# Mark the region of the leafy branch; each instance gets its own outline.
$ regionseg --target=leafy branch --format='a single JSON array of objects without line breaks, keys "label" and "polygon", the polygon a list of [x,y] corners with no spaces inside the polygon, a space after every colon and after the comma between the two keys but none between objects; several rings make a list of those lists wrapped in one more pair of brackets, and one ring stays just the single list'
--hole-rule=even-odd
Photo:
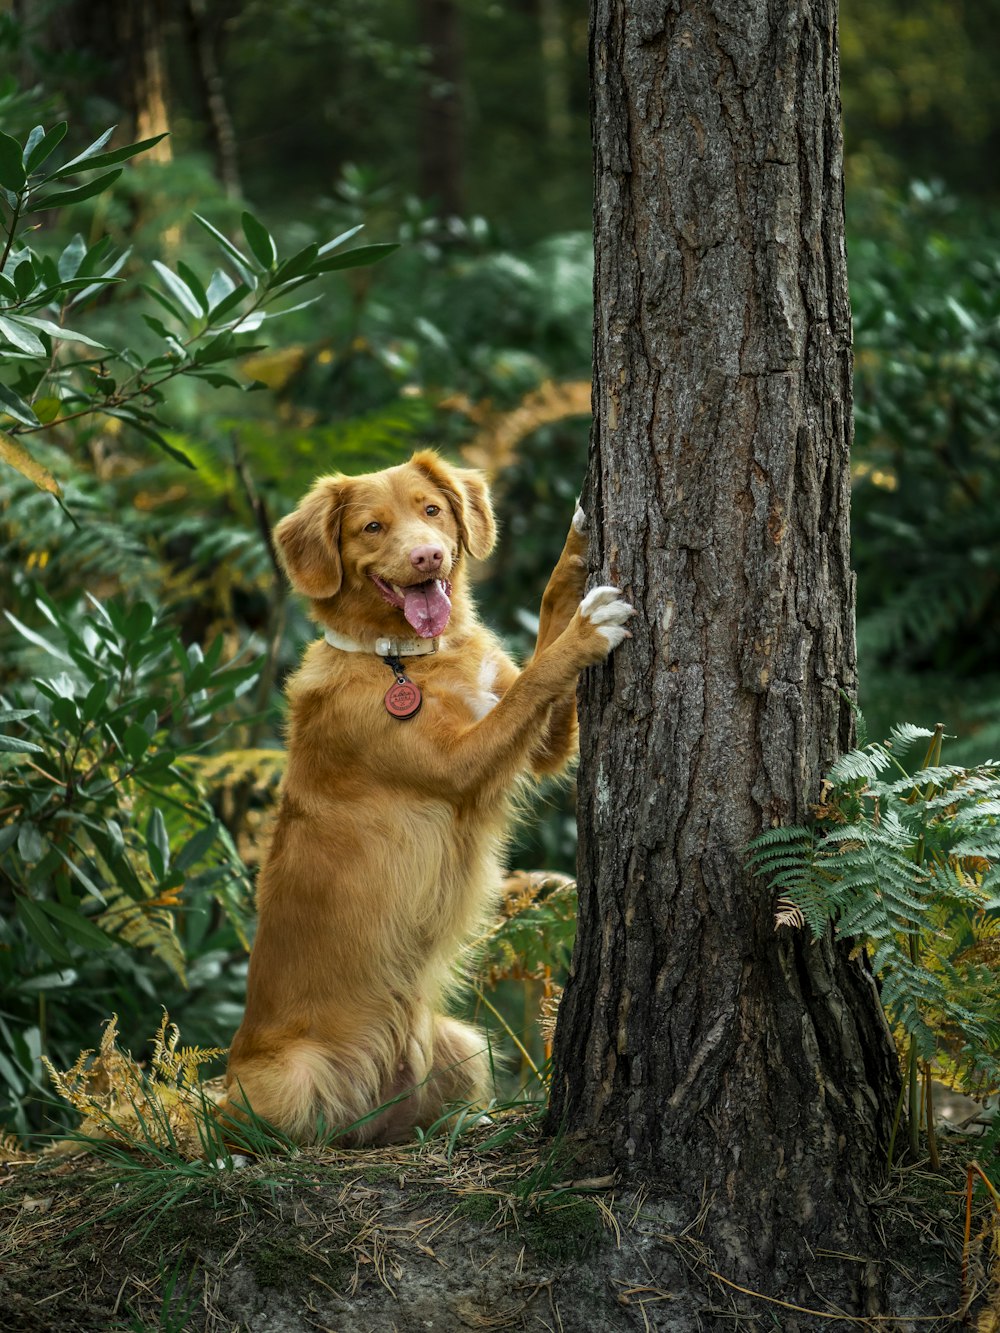
[{"label": "leafy branch", "polygon": [[[156,259],[152,264],[159,286],[142,281],[139,288],[167,316],[144,309],[141,319],[160,343],[154,355],[145,358],[127,345],[112,346],[64,323],[69,314],[95,301],[110,285],[119,284],[131,251],[112,255],[108,236],[90,246],[76,234],[55,258],[22,243],[26,220],[38,213],[81,203],[109,189],[122,173],[122,164],[151,148],[162,136],[107,150],[114,126],[69,161],[47,174],[42,168],[68,132],[65,121],[48,130],[36,125],[23,144],[0,132],[0,222],[6,235],[0,265],[0,351],[14,372],[13,383],[0,383],[0,458],[41,488],[59,496],[59,484],[19,440],[97,414],[114,417],[178,461],[193,468],[190,458],[164,438],[164,388],[181,375],[200,379],[217,388],[254,389],[257,385],[236,378],[222,367],[262,347],[251,340],[265,320],[301,309],[319,297],[287,306],[285,298],[326,274],[376,262],[398,247],[381,243],[342,250],[361,228],[355,225],[322,245],[312,241],[282,260],[274,237],[251,212],[242,213],[243,249],[200,215],[194,217],[222,251],[222,263],[205,282],[182,260],[173,268]],[[61,355],[66,342],[92,349],[92,354],[70,362]],[[71,189],[57,188],[61,182],[84,172],[91,177]]]}]

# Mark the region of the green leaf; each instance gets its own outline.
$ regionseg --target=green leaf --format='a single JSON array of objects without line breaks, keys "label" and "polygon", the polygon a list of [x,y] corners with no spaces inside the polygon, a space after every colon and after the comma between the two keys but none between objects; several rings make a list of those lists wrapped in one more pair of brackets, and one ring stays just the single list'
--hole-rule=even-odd
[{"label": "green leaf", "polygon": [[199,214],[193,213],[195,220],[214,237],[224,250],[228,254],[243,268],[247,270],[252,268],[251,262],[225,235]]},{"label": "green leaf", "polygon": [[359,247],[338,256],[320,258],[310,269],[312,274],[320,274],[360,266],[374,264],[399,248],[398,243],[385,243]]},{"label": "green leaf", "polygon": [[80,911],[54,902],[42,901],[36,905],[60,927],[62,933],[81,945],[101,951],[106,951],[114,946],[114,942]]},{"label": "green leaf", "polygon": [[15,193],[22,191],[26,181],[26,175],[23,164],[23,150],[17,140],[0,131],[0,184]]},{"label": "green leaf", "polygon": [[140,287],[169,313],[175,319],[182,324],[186,324],[187,320],[182,310],[163,294],[149,284],[141,283]]},{"label": "green leaf", "polygon": [[102,274],[94,275],[92,279],[84,278],[79,280],[85,284],[69,302],[70,306],[86,302],[106,285],[114,281],[121,281],[116,276],[125,265],[132,253],[132,247],[127,247],[111,264]]},{"label": "green leaf", "polygon": [[23,624],[9,612],[5,610],[4,615],[22,637],[58,660],[69,665],[73,665],[73,660],[64,651],[36,632]]},{"label": "green leaf", "polygon": [[0,712],[0,724],[22,720],[39,715],[39,710],[35,709],[2,709]]},{"label": "green leaf", "polygon": [[[29,405],[15,393],[0,382],[0,414],[6,414],[23,424],[31,426],[37,426],[41,424]],[[8,457],[4,461],[13,462]],[[13,446],[13,441],[9,441],[10,445]]]},{"label": "green leaf", "polygon": [[24,167],[27,175],[36,171],[63,139],[68,129],[67,121],[59,121],[47,134],[42,126],[35,127],[29,136],[24,153]]},{"label": "green leaf", "polygon": [[47,425],[57,419],[62,414],[63,404],[59,399],[54,397],[47,397],[36,400],[33,406],[36,415],[39,421]]},{"label": "green leaf", "polygon": [[244,212],[241,217],[242,228],[251,252],[264,269],[270,269],[276,261],[277,253],[273,238],[264,226],[250,212]]},{"label": "green leaf", "polygon": [[75,278],[87,253],[86,243],[81,235],[77,233],[63,250],[59,256],[57,263],[59,276],[65,280]]},{"label": "green leaf", "polygon": [[326,255],[336,248],[345,243],[363,229],[364,224],[357,224],[321,246],[318,252],[321,258]]},{"label": "green leaf", "polygon": [[129,724],[123,736],[122,743],[126,753],[133,764],[140,763],[150,744],[150,737],[145,728],[138,723],[133,722]]},{"label": "green leaf", "polygon": [[319,245],[314,242],[306,246],[296,254],[278,266],[274,274],[273,283],[275,285],[310,274],[313,265],[319,256]]},{"label": "green leaf", "polygon": [[70,957],[56,933],[51,923],[38,904],[22,896],[17,899],[17,914],[29,935],[40,948],[57,962],[70,962]]},{"label": "green leaf", "polygon": [[148,633],[153,624],[154,614],[152,607],[147,603],[140,601],[131,610],[128,614],[123,625],[122,634],[126,641],[134,644]]},{"label": "green leaf", "polygon": [[63,166],[62,171],[79,163],[87,162],[102,150],[113,134],[116,126],[111,126],[79,154]]},{"label": "green leaf", "polygon": [[197,465],[182,451],[169,443],[159,432],[146,421],[138,417],[135,412],[127,409],[106,407],[102,409],[108,414],[121,419],[129,424],[138,432],[150,440],[176,460],[192,470],[197,470]]},{"label": "green leaf", "polygon": [[182,871],[186,871],[192,866],[198,863],[215,843],[219,834],[220,824],[218,820],[213,820],[210,824],[195,833],[182,848],[175,859],[175,868]]},{"label": "green leaf", "polygon": [[18,318],[0,316],[0,337],[13,346],[30,355],[42,357],[47,357],[48,353],[43,343],[31,329],[25,327]]},{"label": "green leaf", "polygon": [[232,376],[221,372],[205,369],[207,370],[197,370],[190,372],[196,377],[203,380],[216,388],[234,388],[244,392],[256,387],[266,387],[259,383],[249,385],[236,379]]},{"label": "green leaf", "polygon": [[113,682],[108,677],[102,677],[93,684],[84,699],[81,709],[81,716],[84,722],[91,723],[105,705]]},{"label": "green leaf", "polygon": [[52,337],[63,341],[76,343],[104,351],[108,350],[107,344],[101,343],[84,334],[57,324],[53,321],[35,316],[19,316],[19,322],[41,331]]},{"label": "green leaf", "polygon": [[39,833],[35,826],[30,823],[23,823],[20,827],[17,843],[18,853],[23,861],[33,863],[42,859],[48,849],[48,843]]},{"label": "green leaf", "polygon": [[213,324],[237,307],[248,294],[250,289],[243,282],[236,286],[225,296],[217,302],[211,311],[211,320]]},{"label": "green leaf", "polygon": [[119,824],[110,818],[105,821],[111,845],[111,854],[108,860],[116,860],[125,853],[126,848],[123,833]]},{"label": "green leaf", "polygon": [[64,696],[53,702],[51,710],[52,716],[64,727],[75,730],[79,722],[79,713],[75,699]]},{"label": "green leaf", "polygon": [[4,828],[0,828],[0,854],[6,852],[18,839],[20,832],[20,825],[15,823]]},{"label": "green leaf", "polygon": [[201,313],[207,313],[209,309],[209,301],[204,287],[200,279],[188,265],[179,260],[177,266],[177,274],[185,283],[197,302]]},{"label": "green leaf", "polygon": [[68,988],[76,983],[79,974],[74,968],[65,968],[55,972],[47,972],[19,981],[19,991],[32,994],[40,992]]},{"label": "green leaf", "polygon": [[122,168],[117,168],[83,185],[64,191],[57,191],[29,204],[24,212],[31,213],[61,207],[81,202],[103,192],[122,174]]},{"label": "green leaf", "polygon": [[26,300],[33,292],[38,281],[34,265],[30,257],[18,262],[12,273],[13,281],[20,300]]},{"label": "green leaf", "polygon": [[146,848],[150,866],[156,880],[161,880],[170,866],[170,853],[169,840],[162,812],[159,807],[154,807],[147,824],[146,833]]},{"label": "green leaf", "polygon": [[201,317],[203,309],[192,291],[184,280],[158,260],[153,260],[153,265],[168,291],[192,317],[196,319]]},{"label": "green leaf", "polygon": [[5,734],[0,734],[0,752],[17,753],[26,753],[30,752],[45,753],[44,747],[27,740],[21,739]]},{"label": "green leaf", "polygon": [[[91,154],[90,148],[50,175],[46,180],[56,180],[88,170],[101,168],[126,161],[150,149],[167,136],[167,131],[156,136],[105,152]],[[102,136],[105,143],[108,136]]]},{"label": "green leaf", "polygon": [[149,328],[160,337],[166,340],[171,336],[167,328],[161,320],[143,311],[141,317]]}]

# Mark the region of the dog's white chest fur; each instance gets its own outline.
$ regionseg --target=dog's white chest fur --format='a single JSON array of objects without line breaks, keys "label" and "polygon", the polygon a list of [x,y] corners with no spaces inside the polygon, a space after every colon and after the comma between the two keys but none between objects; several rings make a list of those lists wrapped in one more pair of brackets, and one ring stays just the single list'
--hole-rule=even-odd
[{"label": "dog's white chest fur", "polygon": [[495,659],[486,657],[481,664],[475,690],[462,690],[463,697],[475,720],[480,720],[488,714],[500,700],[493,690],[498,671],[498,664]]}]

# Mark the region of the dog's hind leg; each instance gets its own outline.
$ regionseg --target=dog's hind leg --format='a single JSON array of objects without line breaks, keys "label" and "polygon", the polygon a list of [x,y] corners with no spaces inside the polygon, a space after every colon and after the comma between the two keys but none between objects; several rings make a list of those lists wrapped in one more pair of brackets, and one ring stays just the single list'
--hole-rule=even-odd
[{"label": "dog's hind leg", "polygon": [[382,1144],[400,1142],[412,1136],[415,1128],[429,1129],[448,1117],[450,1111],[483,1106],[489,1099],[492,1085],[491,1064],[486,1038],[482,1032],[457,1020],[435,1015],[432,1020],[432,1042],[429,1067],[424,1066],[424,1076],[420,1078],[412,1057],[404,1061],[390,1085],[383,1090],[381,1101],[385,1107],[357,1136],[357,1141]]},{"label": "dog's hind leg", "polygon": [[433,1087],[440,1106],[482,1106],[489,1100],[493,1085],[491,1056],[486,1037],[482,1031],[452,1018],[437,1016],[434,1022],[433,1064],[428,1085]]}]

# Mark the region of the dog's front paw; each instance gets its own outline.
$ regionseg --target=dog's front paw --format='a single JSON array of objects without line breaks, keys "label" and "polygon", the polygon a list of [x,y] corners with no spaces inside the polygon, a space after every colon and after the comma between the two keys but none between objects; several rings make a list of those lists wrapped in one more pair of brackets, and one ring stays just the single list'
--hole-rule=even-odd
[{"label": "dog's front paw", "polygon": [[626,627],[628,621],[637,611],[621,598],[620,590],[611,586],[600,586],[587,593],[580,605],[576,619],[582,633],[585,664],[592,664],[600,661],[631,635]]},{"label": "dog's front paw", "polygon": [[562,564],[568,575],[575,602],[582,597],[588,569],[589,523],[588,517],[578,501],[572,520],[566,543]]}]

